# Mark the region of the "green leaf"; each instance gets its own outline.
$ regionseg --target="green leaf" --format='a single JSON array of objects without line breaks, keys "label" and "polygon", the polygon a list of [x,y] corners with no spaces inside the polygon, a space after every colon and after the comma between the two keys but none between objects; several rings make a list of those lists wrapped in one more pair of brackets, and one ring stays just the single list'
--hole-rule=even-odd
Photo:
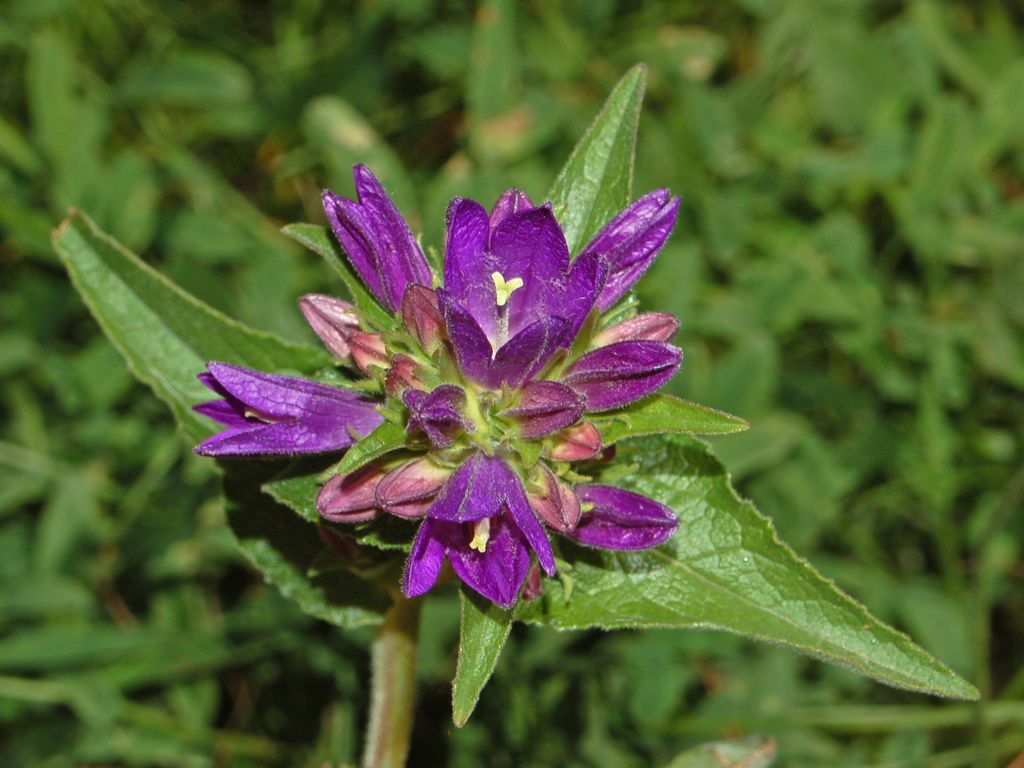
[{"label": "green leaf", "polygon": [[350,627],[378,623],[391,601],[382,588],[346,570],[316,568],[317,560],[325,548],[315,525],[305,521],[262,491],[261,487],[281,469],[278,462],[224,462],[224,491],[227,498],[228,522],[244,555],[263,574],[266,579],[308,614],[341,627]]},{"label": "green leaf", "polygon": [[513,610],[505,610],[465,588],[460,591],[460,639],[457,666],[452,688],[453,720],[457,727],[465,725],[476,706],[481,692],[493,673],[512,626]]},{"label": "green leaf", "polygon": [[346,286],[355,305],[369,322],[384,329],[394,327],[396,321],[368,290],[350,266],[346,257],[326,228],[318,225],[303,223],[285,225],[281,230],[284,234],[325,259],[337,272]]},{"label": "green leaf", "polygon": [[326,355],[315,349],[289,344],[270,334],[249,329],[199,301],[147,265],[100,229],[82,212],[73,212],[54,234],[54,246],[69,273],[71,280],[108,338],[121,353],[133,373],[169,405],[181,427],[195,440],[210,435],[214,423],[190,410],[193,405],[211,399],[211,393],[195,379],[210,360],[221,360],[269,371],[311,372],[330,363]]},{"label": "green leaf", "polygon": [[630,203],[635,155],[636,138],[641,106],[646,85],[647,69],[641,63],[628,71],[614,88],[597,117],[577,144],[565,165],[556,178],[549,194],[556,215],[563,229],[570,252],[574,253],[587,242],[617,213]]},{"label": "green leaf", "polygon": [[774,763],[777,752],[775,741],[771,738],[750,737],[742,740],[714,742],[700,745],[676,756],[665,768],[767,768]]},{"label": "green leaf", "polygon": [[665,394],[656,394],[621,409],[600,414],[591,419],[601,433],[603,444],[609,445],[626,438],[668,433],[715,435],[729,434],[743,431],[749,428],[749,423],[739,417]]},{"label": "green leaf", "polygon": [[341,475],[347,474],[390,452],[405,447],[409,435],[404,428],[389,421],[383,421],[376,429],[349,448],[335,469],[335,473]]},{"label": "green leaf", "polygon": [[779,539],[770,521],[734,493],[724,468],[701,441],[680,435],[630,441],[619,447],[619,461],[637,465],[626,487],[669,505],[680,518],[680,532],[664,546],[640,552],[616,553],[572,547],[571,598],[559,581],[547,580],[543,597],[523,606],[520,619],[546,623],[561,629],[644,627],[694,627],[720,629],[784,646],[839,665],[894,686],[948,697],[974,699],[978,691],[902,634],[876,620],[865,609],[826,580]]}]

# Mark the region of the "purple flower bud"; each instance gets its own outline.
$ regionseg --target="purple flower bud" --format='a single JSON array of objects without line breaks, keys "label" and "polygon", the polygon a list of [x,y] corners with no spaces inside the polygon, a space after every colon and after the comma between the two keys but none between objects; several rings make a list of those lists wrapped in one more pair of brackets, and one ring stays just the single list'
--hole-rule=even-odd
[{"label": "purple flower bud", "polygon": [[329,296],[317,294],[306,294],[299,299],[299,307],[310,326],[331,353],[340,359],[347,360],[351,354],[347,337],[360,330],[359,317],[354,306],[344,301]]},{"label": "purple flower bud", "polygon": [[438,387],[429,393],[413,389],[406,390],[401,398],[409,411],[408,431],[423,430],[435,447],[444,448],[451,446],[460,431],[473,431],[476,426],[463,415],[467,399],[466,392],[456,385],[446,384]]},{"label": "purple flower bud", "polygon": [[329,222],[346,255],[369,289],[387,309],[393,312],[400,308],[406,288],[412,283],[427,284],[431,282],[431,274],[421,250],[407,224],[375,176],[364,165],[356,165],[353,170],[358,202],[339,197],[329,190],[324,190],[322,202]]},{"label": "purple flower bud", "polygon": [[394,397],[400,397],[405,390],[424,387],[422,383],[416,376],[421,367],[418,363],[406,355],[398,354],[392,356],[385,380],[385,390]]},{"label": "purple flower bud", "polygon": [[581,510],[580,502],[573,490],[564,484],[546,467],[541,465],[545,489],[543,493],[529,493],[528,498],[533,509],[542,520],[552,529],[562,533],[566,533],[574,530],[580,518]]},{"label": "purple flower bud", "polygon": [[624,341],[634,341],[643,340],[663,342],[668,342],[673,339],[679,328],[679,322],[672,314],[652,312],[642,314],[604,329],[593,338],[593,347],[597,348]]},{"label": "purple flower bud", "polygon": [[610,269],[607,279],[597,299],[597,305],[602,311],[611,306],[634,285],[649,267],[668,238],[676,221],[680,202],[678,197],[671,197],[668,190],[654,190],[638,200],[607,224],[582,251],[581,255],[598,255],[608,262]]},{"label": "purple flower bud", "polygon": [[375,495],[376,487],[385,473],[380,468],[370,465],[347,475],[332,477],[321,489],[317,496],[316,505],[322,517],[333,522],[355,523],[373,519],[377,514]]},{"label": "purple flower bud", "polygon": [[195,450],[198,455],[219,456],[288,455],[328,452],[349,446],[354,442],[353,434],[365,436],[383,421],[373,403],[350,391],[300,378],[264,373],[225,363],[210,362],[207,373],[199,374],[200,381],[224,399],[195,405],[194,410],[219,422],[228,428],[200,444]]},{"label": "purple flower bud", "polygon": [[526,579],[521,591],[521,595],[525,601],[530,601],[540,597],[543,593],[543,587],[540,573],[540,569],[537,563],[533,563],[528,571]]},{"label": "purple flower bud", "polygon": [[389,361],[384,340],[379,334],[363,332],[358,332],[350,335],[347,340],[354,360],[362,371],[368,372],[370,367],[377,367],[385,369],[389,367]]},{"label": "purple flower bud", "polygon": [[647,341],[624,341],[605,346],[584,355],[571,366],[561,380],[586,398],[587,412],[605,411],[625,405],[654,392],[674,375],[680,365],[681,351],[677,348],[661,342]]},{"label": "purple flower bud", "polygon": [[579,420],[584,411],[584,399],[570,388],[558,382],[545,380],[529,382],[522,388],[518,403],[514,407],[501,414],[518,420],[523,438],[532,439],[539,438],[568,426]]},{"label": "purple flower bud", "polygon": [[575,462],[593,458],[601,452],[602,446],[601,434],[591,422],[583,422],[577,425],[564,430],[554,437],[554,442],[549,452],[550,458],[557,461]]},{"label": "purple flower bud", "polygon": [[428,355],[433,354],[439,346],[445,333],[445,327],[436,293],[431,289],[421,285],[410,285],[406,291],[402,304],[402,316],[406,329],[414,335],[421,347]]},{"label": "purple flower bud", "polygon": [[579,499],[588,509],[582,516],[575,530],[565,535],[584,544],[605,549],[626,550],[646,549],[662,543],[672,536],[678,528],[678,520],[669,508],[653,500],[636,493],[613,487],[600,485],[581,485],[576,488]]},{"label": "purple flower bud", "polygon": [[418,518],[424,516],[431,505],[437,493],[451,475],[452,470],[439,466],[428,458],[421,458],[407,463],[385,475],[377,485],[375,498],[377,506],[387,512],[405,518]]}]

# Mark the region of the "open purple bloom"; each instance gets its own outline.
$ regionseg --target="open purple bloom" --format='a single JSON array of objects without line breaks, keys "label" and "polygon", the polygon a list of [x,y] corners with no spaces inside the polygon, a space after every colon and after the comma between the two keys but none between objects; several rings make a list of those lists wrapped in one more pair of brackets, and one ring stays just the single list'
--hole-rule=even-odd
[{"label": "open purple bloom", "polygon": [[207,365],[208,373],[199,374],[200,381],[223,398],[195,406],[194,410],[229,427],[195,448],[197,454],[211,456],[289,455],[328,452],[347,447],[376,428],[383,420],[372,402],[352,392],[300,378],[268,374],[225,363],[212,362]]},{"label": "open purple bloom", "polygon": [[616,309],[614,322],[600,316],[631,288],[662,249],[678,216],[679,200],[663,189],[648,193],[612,219],[573,260],[551,205],[537,205],[520,190],[508,190],[489,211],[473,200],[455,199],[448,208],[442,285],[438,287],[415,237],[375,177],[363,166],[355,166],[356,201],[325,192],[322,201],[332,229],[357,274],[392,319],[364,315],[362,306],[311,293],[299,305],[314,331],[339,361],[352,360],[367,380],[358,386],[366,395],[304,379],[262,373],[215,362],[200,378],[222,398],[195,408],[228,428],[196,449],[208,455],[286,455],[344,449],[388,420],[409,433],[400,450],[323,484],[316,505],[325,521],[372,527],[384,513],[420,522],[404,572],[402,589],[410,598],[432,589],[446,563],[466,586],[503,607],[516,602],[532,568],[537,575],[528,592],[538,594],[540,569],[550,576],[556,571],[552,532],[582,544],[616,551],[654,547],[671,537],[679,524],[669,509],[636,493],[588,482],[611,456],[589,414],[622,408],[656,391],[676,373],[683,355],[671,342],[679,322],[664,313],[635,314],[627,304]]}]

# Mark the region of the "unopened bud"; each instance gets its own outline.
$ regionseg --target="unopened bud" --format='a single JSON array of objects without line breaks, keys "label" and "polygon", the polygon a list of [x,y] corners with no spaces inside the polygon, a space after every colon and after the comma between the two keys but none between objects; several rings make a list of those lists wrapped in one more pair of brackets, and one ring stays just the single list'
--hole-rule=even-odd
[{"label": "unopened bud", "polygon": [[399,397],[408,389],[423,388],[423,383],[415,376],[421,366],[408,356],[400,354],[392,355],[385,381],[385,390],[392,396]]},{"label": "unopened bud", "polygon": [[463,431],[469,432],[475,430],[475,425],[462,414],[467,402],[467,395],[461,387],[450,384],[444,384],[428,393],[414,389],[405,390],[402,399],[409,412],[408,427],[409,431],[422,430],[434,446],[440,448],[449,447],[454,442],[457,435]]},{"label": "unopened bud", "polygon": [[392,514],[406,518],[417,518],[425,515],[434,498],[451,474],[451,471],[437,465],[427,457],[410,462],[388,473],[381,479],[376,488],[375,499],[378,507]]},{"label": "unopened bud", "polygon": [[385,473],[378,467],[371,465],[346,475],[332,477],[321,489],[317,496],[316,505],[322,517],[333,522],[355,523],[373,519],[377,514],[375,498],[376,487]]},{"label": "unopened bud", "polygon": [[593,340],[593,347],[601,347],[614,343],[622,341],[645,340],[667,342],[673,339],[679,328],[678,320],[672,315],[667,313],[650,312],[640,314],[632,318],[606,328],[598,333]]},{"label": "unopened bud", "polygon": [[581,512],[580,503],[573,490],[563,483],[547,468],[542,466],[544,493],[529,493],[528,498],[533,509],[543,522],[554,530],[564,533],[574,530],[579,520]]},{"label": "unopened bud", "polygon": [[359,368],[366,373],[371,366],[387,369],[389,365],[386,347],[383,338],[378,334],[362,332],[358,332],[350,335],[347,340],[351,349],[352,356]]},{"label": "unopened bud", "polygon": [[591,422],[583,422],[577,425],[564,430],[554,437],[554,443],[549,453],[551,458],[558,461],[574,462],[592,458],[600,453],[602,445],[600,433]]},{"label": "unopened bud", "polygon": [[405,327],[417,340],[422,348],[428,355],[433,353],[440,344],[445,328],[436,294],[432,289],[414,283],[407,288],[402,301],[402,316]]},{"label": "unopened bud", "polygon": [[299,308],[310,326],[331,353],[340,359],[345,360],[349,358],[351,350],[348,340],[351,335],[359,331],[359,318],[355,308],[347,302],[329,296],[318,294],[306,294],[299,299]]},{"label": "unopened bud", "polygon": [[573,424],[583,415],[585,404],[583,398],[570,388],[556,381],[539,380],[528,383],[522,388],[519,400],[515,407],[505,411],[502,415],[514,418],[520,425],[522,437],[529,439],[536,439]]}]

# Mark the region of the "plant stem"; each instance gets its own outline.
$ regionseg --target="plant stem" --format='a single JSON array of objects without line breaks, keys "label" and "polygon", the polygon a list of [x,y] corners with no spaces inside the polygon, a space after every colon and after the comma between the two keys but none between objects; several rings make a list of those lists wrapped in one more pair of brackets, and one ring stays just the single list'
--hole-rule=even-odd
[{"label": "plant stem", "polygon": [[388,611],[373,641],[371,655],[371,709],[363,759],[363,768],[401,768],[405,765],[413,722],[416,687],[416,650],[420,608],[420,600],[410,600],[398,595],[394,604]]}]

